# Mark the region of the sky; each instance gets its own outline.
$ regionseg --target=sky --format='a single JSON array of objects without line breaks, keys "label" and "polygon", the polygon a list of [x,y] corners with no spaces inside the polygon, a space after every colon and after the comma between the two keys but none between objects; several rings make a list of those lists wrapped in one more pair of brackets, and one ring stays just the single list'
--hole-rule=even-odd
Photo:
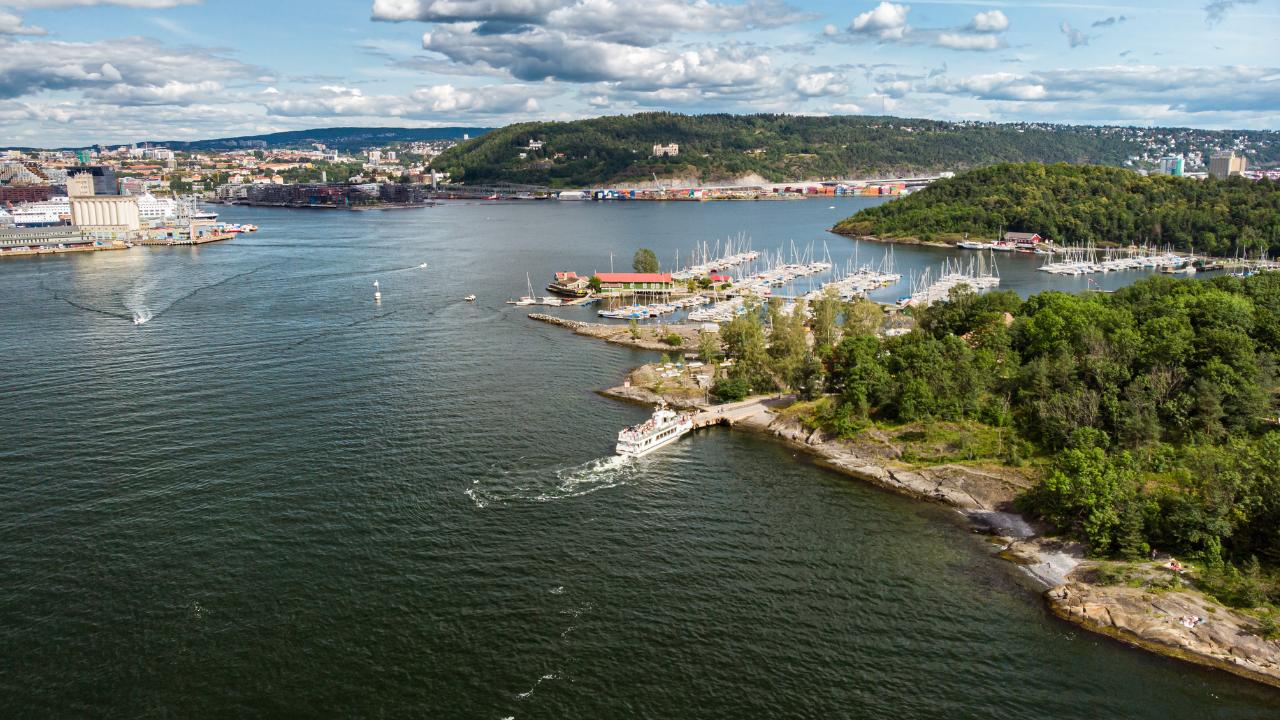
[{"label": "sky", "polygon": [[1014,121],[1280,130],[1280,0],[1176,0],[1123,3],[1059,0],[1025,2],[765,0],[0,0],[0,145],[63,146],[209,138],[328,126],[497,126],[526,120],[559,120],[646,111],[893,115],[951,120]]}]

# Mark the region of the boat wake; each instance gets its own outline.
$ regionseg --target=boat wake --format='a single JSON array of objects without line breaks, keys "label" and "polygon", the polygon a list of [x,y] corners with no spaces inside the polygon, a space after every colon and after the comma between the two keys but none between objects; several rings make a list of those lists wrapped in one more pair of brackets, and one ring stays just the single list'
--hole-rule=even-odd
[{"label": "boat wake", "polygon": [[357,327],[364,324],[389,317],[399,312],[399,310],[391,310],[360,319],[327,329],[301,339],[290,344],[287,348],[294,348],[345,330]]},{"label": "boat wake", "polygon": [[465,493],[478,508],[484,508],[493,503],[502,504],[513,502],[549,502],[584,496],[599,491],[624,485],[639,476],[637,465],[632,459],[616,456],[611,456],[568,467],[556,468],[532,468],[511,472],[500,472],[489,481],[475,480]]},{"label": "boat wake", "polygon": [[428,268],[428,263],[423,262],[417,265],[392,267],[369,270],[358,270],[330,273],[316,273],[299,276],[300,279],[310,281],[328,279],[342,279],[408,272]]},{"label": "boat wake", "polygon": [[541,676],[534,685],[528,691],[516,694],[516,700],[523,700],[531,696],[534,692],[544,681],[561,679],[560,676],[554,673],[550,673]]},{"label": "boat wake", "polygon": [[148,295],[156,288],[160,278],[156,275],[150,275],[136,279],[128,291],[123,303],[125,309],[131,313],[133,325],[141,325],[151,320],[155,315],[147,303]]}]

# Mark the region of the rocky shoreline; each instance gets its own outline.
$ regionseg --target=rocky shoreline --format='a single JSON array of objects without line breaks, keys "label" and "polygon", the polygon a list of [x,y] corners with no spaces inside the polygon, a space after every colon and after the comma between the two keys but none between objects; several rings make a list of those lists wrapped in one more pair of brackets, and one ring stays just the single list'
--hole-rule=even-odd
[{"label": "rocky shoreline", "polygon": [[926,241],[915,238],[883,238],[876,236],[872,236],[841,232],[836,226],[828,230],[834,234],[860,241],[865,241],[886,244],[896,244],[913,245],[951,249],[957,247],[955,244],[941,241]]},{"label": "rocky shoreline", "polygon": [[[786,396],[734,403],[732,427],[765,433],[813,456],[823,466],[904,495],[951,506],[961,513],[975,530],[986,534],[1000,547],[998,556],[1016,565],[1041,592],[1048,607],[1056,616],[1083,628],[1151,652],[1221,670],[1280,689],[1280,642],[1264,639],[1253,632],[1255,620],[1193,591],[1106,585],[1090,582],[1096,563],[1086,560],[1081,544],[1043,536],[1046,529],[1016,514],[1013,501],[1035,481],[1029,473],[1015,468],[947,463],[922,467],[897,460],[884,439],[853,440],[831,437],[781,412],[791,402]],[[661,392],[631,382],[599,393],[607,397],[647,405],[665,402],[677,407],[708,409],[708,405],[685,394]],[[557,319],[545,320],[593,337],[614,341],[607,333],[598,334],[594,324]],[[1187,624],[1186,618],[1199,618],[1199,623]],[[1166,572],[1156,564],[1151,571]]]},{"label": "rocky shoreline", "polygon": [[[1232,673],[1251,680],[1280,688],[1280,644],[1252,634],[1253,619],[1217,604],[1198,593],[1178,591],[1153,592],[1142,588],[1090,584],[1084,577],[1092,566],[1080,544],[1041,536],[1044,530],[1012,511],[1014,498],[1031,483],[1028,477],[952,463],[920,468],[889,460],[867,452],[850,441],[828,438],[820,431],[811,431],[795,420],[776,415],[769,405],[781,408],[786,401],[759,400],[759,412],[739,417],[732,426],[764,433],[813,455],[821,465],[892,491],[957,508],[975,530],[987,534],[1002,548],[997,555],[1016,565],[1041,592],[1049,608],[1058,617],[1088,630],[1148,651]],[[644,388],[625,385],[600,392],[605,396],[646,405],[662,401],[681,406],[680,398],[662,396]],[[1180,620],[1187,617],[1205,618],[1202,624],[1190,628]]]}]

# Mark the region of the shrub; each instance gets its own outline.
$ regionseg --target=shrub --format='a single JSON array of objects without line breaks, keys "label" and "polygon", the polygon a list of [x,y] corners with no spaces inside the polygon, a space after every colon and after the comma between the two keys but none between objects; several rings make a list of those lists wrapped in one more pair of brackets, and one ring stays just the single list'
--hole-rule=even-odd
[{"label": "shrub", "polygon": [[712,386],[711,393],[714,398],[721,402],[732,402],[744,399],[747,395],[749,390],[748,385],[745,379],[740,377],[727,377],[719,380]]},{"label": "shrub", "polygon": [[1280,624],[1277,623],[1273,612],[1269,611],[1261,615],[1255,628],[1255,633],[1261,637],[1268,640],[1273,640],[1280,639]]},{"label": "shrub", "polygon": [[683,345],[683,339],[678,333],[670,332],[663,338],[663,342],[674,347],[679,347]]}]

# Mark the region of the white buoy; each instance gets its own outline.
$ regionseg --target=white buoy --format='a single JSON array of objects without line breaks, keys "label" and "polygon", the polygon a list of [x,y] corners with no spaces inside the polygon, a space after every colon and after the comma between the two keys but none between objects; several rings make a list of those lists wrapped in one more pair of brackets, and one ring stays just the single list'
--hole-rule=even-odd
[{"label": "white buoy", "polygon": [[376,302],[380,302],[381,298],[381,294],[380,289],[379,282],[375,280],[373,284],[375,291],[374,297]]}]

